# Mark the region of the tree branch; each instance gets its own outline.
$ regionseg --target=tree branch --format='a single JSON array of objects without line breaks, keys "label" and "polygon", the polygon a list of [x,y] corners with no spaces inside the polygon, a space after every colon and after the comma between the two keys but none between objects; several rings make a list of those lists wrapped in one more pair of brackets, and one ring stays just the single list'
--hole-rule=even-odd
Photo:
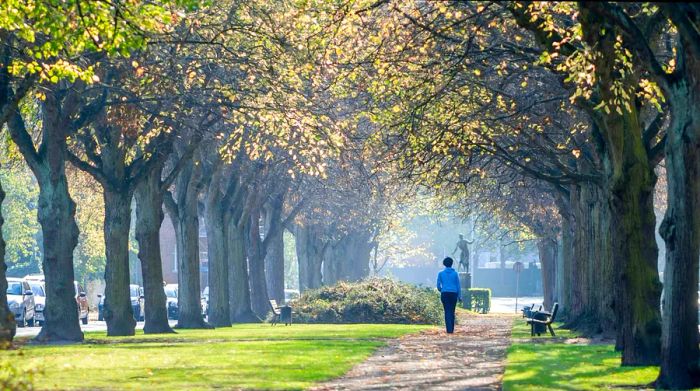
[{"label": "tree branch", "polygon": [[634,20],[619,6],[608,2],[582,2],[582,6],[584,6],[594,13],[601,17],[605,18],[619,26],[627,39],[625,43],[634,49],[644,69],[648,70],[654,79],[661,88],[668,92],[671,82],[669,76],[658,61],[649,44],[647,38]]},{"label": "tree branch", "polygon": [[7,122],[8,128],[12,139],[24,157],[30,167],[36,172],[36,171],[41,163],[41,159],[35,147],[32,139],[26,129],[24,120],[20,113],[16,110],[13,110]]},{"label": "tree branch", "polygon": [[103,172],[101,169],[86,162],[81,159],[73,153],[71,151],[67,151],[67,159],[72,165],[81,170],[89,174],[95,178],[103,187],[115,190],[115,186]]}]

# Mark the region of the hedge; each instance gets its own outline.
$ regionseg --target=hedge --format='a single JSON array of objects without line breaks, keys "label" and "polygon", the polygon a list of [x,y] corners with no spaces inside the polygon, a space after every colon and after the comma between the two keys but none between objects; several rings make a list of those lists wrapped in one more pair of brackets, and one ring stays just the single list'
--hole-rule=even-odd
[{"label": "hedge", "polygon": [[291,302],[294,313],[294,321],[302,323],[357,323],[442,324],[443,316],[439,295],[434,289],[423,288],[389,279],[383,278],[371,278],[357,282],[340,282],[335,285],[322,287],[318,289],[303,292],[298,299]]},{"label": "hedge", "polygon": [[465,294],[463,294],[464,298],[463,305],[464,308],[476,312],[480,313],[485,314],[489,312],[491,307],[491,290],[487,288],[472,288],[467,290]]}]

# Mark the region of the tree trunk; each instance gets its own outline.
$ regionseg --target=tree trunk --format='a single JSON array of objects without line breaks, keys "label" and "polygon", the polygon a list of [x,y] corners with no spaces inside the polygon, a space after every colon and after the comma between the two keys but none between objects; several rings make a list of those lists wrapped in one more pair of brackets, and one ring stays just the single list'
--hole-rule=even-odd
[{"label": "tree trunk", "polygon": [[322,268],[326,246],[320,238],[317,232],[312,227],[308,226],[297,226],[294,230],[297,257],[299,268],[299,286],[300,292],[310,289],[315,289],[321,287],[322,283]]},{"label": "tree trunk", "polygon": [[322,268],[322,283],[327,286],[336,284],[340,279],[339,264],[344,256],[337,246],[338,242],[334,244],[329,244],[329,248],[324,254]]},{"label": "tree trunk", "polygon": [[543,295],[544,297],[543,302],[544,308],[551,308],[554,302],[554,294],[555,276],[557,253],[557,242],[555,237],[543,237],[537,242],[542,275]]},{"label": "tree trunk", "polygon": [[621,290],[620,305],[615,308],[622,316],[621,331],[623,354],[622,365],[655,365],[659,362],[661,327],[660,306],[659,299],[661,291],[658,274],[657,246],[654,238],[655,218],[653,207],[653,186],[648,182],[653,173],[645,170],[633,170],[637,172],[623,179],[624,184],[616,189],[613,195],[612,219],[614,251],[614,263],[618,272]]},{"label": "tree trunk", "polygon": [[79,324],[77,304],[75,298],[73,263],[73,251],[77,244],[79,231],[75,219],[75,205],[70,196],[63,166],[60,172],[50,172],[42,173],[42,179],[37,178],[40,185],[39,203],[38,208],[39,221],[42,227],[44,258],[42,263],[45,279],[46,298],[45,309],[45,323],[36,339],[41,342],[62,341],[83,341],[83,335]]},{"label": "tree trunk", "polygon": [[364,232],[355,236],[355,255],[352,272],[352,279],[355,281],[359,281],[368,277],[370,272],[369,267],[370,258],[373,245],[371,242],[371,232]]},{"label": "tree trunk", "polygon": [[284,265],[284,242],[283,235],[276,235],[271,241],[269,249],[265,258],[266,281],[267,281],[269,297],[281,303],[284,301],[285,294],[284,296],[285,283],[284,278],[285,274]]},{"label": "tree trunk", "polygon": [[369,276],[369,265],[372,246],[369,241],[370,237],[369,233],[358,231],[354,231],[346,234],[332,246],[327,257],[324,260],[324,284],[330,285],[340,281],[358,281]]},{"label": "tree trunk", "polygon": [[162,165],[151,171],[135,191],[137,223],[135,229],[136,238],[139,244],[138,256],[141,262],[141,266],[144,290],[144,303],[145,319],[144,334],[169,333],[174,332],[169,325],[166,305],[167,301],[163,287],[163,274],[159,232],[164,218],[163,209],[163,194],[160,188]]},{"label": "tree trunk", "polygon": [[567,201],[563,206],[564,210],[560,205],[560,213],[562,217],[562,229],[561,240],[562,244],[561,267],[558,268],[560,275],[559,281],[560,293],[559,302],[561,307],[562,319],[566,318],[568,322],[572,300],[572,274],[573,252],[573,232],[574,226],[569,208],[571,204]]},{"label": "tree trunk", "polygon": [[208,323],[216,327],[231,326],[231,319],[229,297],[229,271],[226,228],[226,224],[224,220],[226,213],[222,204],[221,189],[221,170],[217,170],[213,175],[205,202],[205,209],[207,240],[207,247],[209,271],[208,277],[209,285],[209,314]]},{"label": "tree trunk", "polygon": [[179,205],[178,217],[175,223],[177,227],[176,231],[179,251],[177,255],[178,267],[178,322],[176,328],[207,328],[201,314],[201,300],[199,242],[199,223],[197,209],[197,198],[189,200],[183,205]]},{"label": "tree trunk", "polygon": [[571,186],[571,199],[570,204],[572,209],[573,223],[574,221],[572,257],[570,286],[571,292],[567,326],[575,328],[580,328],[587,315],[586,311],[588,306],[588,292],[591,282],[589,279],[588,266],[588,247],[590,243],[589,237],[590,233],[590,216],[587,209],[587,201],[585,191],[580,185]]},{"label": "tree trunk", "polygon": [[610,221],[611,217],[609,205],[605,192],[600,187],[591,187],[592,193],[590,208],[592,222],[591,226],[592,230],[590,238],[591,245],[589,254],[590,276],[589,280],[593,282],[593,287],[588,291],[592,294],[590,298],[593,327],[592,332],[614,338],[618,325],[615,310],[615,300],[617,295],[610,293],[616,291],[617,284],[612,251],[612,242],[610,232]]},{"label": "tree trunk", "polygon": [[270,307],[265,273],[265,264],[264,260],[265,256],[259,229],[260,213],[257,208],[251,213],[250,220],[250,224],[248,227],[248,259],[252,310],[259,318],[265,318],[270,311]]},{"label": "tree trunk", "polygon": [[42,267],[44,272],[46,300],[44,325],[35,339],[40,342],[69,341],[83,341],[83,334],[79,325],[77,304],[75,299],[73,259],[73,251],[77,245],[79,232],[75,219],[75,204],[71,198],[65,173],[65,163],[67,155],[66,136],[67,126],[66,119],[61,116],[60,103],[53,93],[48,93],[42,107],[42,154],[37,153],[20,114],[16,113],[9,119],[7,124],[12,138],[17,145],[35,176],[39,185],[38,220],[42,227],[43,252]]},{"label": "tree trunk", "polygon": [[[279,303],[284,302],[285,275],[284,264],[284,238],[283,231],[269,238],[270,242],[265,257],[265,263],[266,281],[268,288],[268,294],[270,298],[275,300]],[[281,210],[273,211],[272,209],[276,208],[281,209],[284,203],[272,201],[266,208],[265,217],[265,225],[268,235],[273,224],[281,224],[280,221],[272,221],[273,218],[278,218],[281,214]]]},{"label": "tree trunk", "polygon": [[[700,386],[700,354],[698,328],[698,283],[700,243],[700,118],[697,111],[700,106],[700,59],[687,54],[686,71],[689,75],[673,83],[673,91],[668,98],[672,109],[670,126],[667,130],[666,153],[667,188],[668,207],[660,231],[666,245],[666,265],[664,274],[663,323],[661,346],[661,370],[656,383],[657,388],[690,389]],[[684,41],[684,51],[690,53],[689,43]]]},{"label": "tree trunk", "polygon": [[260,320],[252,311],[249,279],[248,266],[246,256],[246,251],[245,236],[246,228],[238,226],[235,217],[228,221],[229,226],[227,231],[229,272],[229,285],[230,307],[231,321],[234,323],[245,323],[260,322]]},{"label": "tree trunk", "polygon": [[575,225],[571,275],[571,302],[568,325],[588,334],[598,334],[615,335],[616,316],[613,308],[613,295],[609,293],[615,291],[615,280],[611,250],[609,205],[602,190],[596,184],[583,183],[571,187],[571,202]]},{"label": "tree trunk", "polygon": [[369,266],[372,247],[370,240],[371,236],[369,232],[354,232],[349,235],[345,244],[345,253],[349,255],[345,263],[346,267],[344,272],[345,280],[350,281],[359,281],[369,276]]},{"label": "tree trunk", "polygon": [[[623,365],[654,365],[659,363],[660,353],[661,323],[659,298],[661,290],[658,274],[658,251],[655,240],[655,218],[653,206],[653,196],[656,177],[642,136],[643,130],[635,102],[631,101],[617,107],[608,107],[606,111],[591,113],[596,123],[604,153],[604,166],[607,174],[606,183],[610,192],[610,202],[614,268],[617,272],[620,292],[614,311],[622,316],[619,331]],[[611,106],[621,100],[619,89],[623,89],[627,96],[633,97],[639,82],[636,72],[627,72],[621,75],[618,69],[617,39],[620,34],[618,27],[599,17],[589,9],[590,4],[581,3],[579,16],[585,41],[596,50],[593,61],[599,98],[604,104]]]},{"label": "tree trunk", "polygon": [[169,194],[164,200],[175,230],[178,268],[178,321],[176,328],[190,329],[209,328],[202,316],[201,299],[199,237],[198,196],[201,190],[201,165],[195,157],[183,167],[175,183],[175,198]]},{"label": "tree trunk", "polygon": [[136,322],[134,318],[130,297],[129,252],[129,235],[131,216],[131,202],[132,196],[129,192],[120,190],[114,191],[105,188],[104,193],[105,214],[104,231],[107,259],[105,269],[105,295],[104,318],[107,324],[107,336],[127,336],[134,335]]},{"label": "tree trunk", "polygon": [[4,221],[1,208],[5,197],[5,193],[0,182],[0,349],[5,348],[7,343],[10,343],[15,335],[16,331],[16,324],[14,315],[10,310],[7,301],[7,285],[6,274],[7,266],[4,260],[6,244],[2,234],[2,228]]}]

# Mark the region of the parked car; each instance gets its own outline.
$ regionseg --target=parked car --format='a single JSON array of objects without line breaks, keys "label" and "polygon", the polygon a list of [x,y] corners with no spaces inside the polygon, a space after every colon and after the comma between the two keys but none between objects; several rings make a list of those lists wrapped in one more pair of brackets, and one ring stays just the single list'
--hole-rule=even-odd
[{"label": "parked car", "polygon": [[18,327],[33,326],[35,319],[35,304],[32,290],[27,282],[17,278],[7,278],[8,287],[6,291],[7,295],[7,302],[10,309],[13,313]]},{"label": "parked car", "polygon": [[44,316],[44,311],[46,295],[44,289],[43,283],[36,281],[27,281],[33,293],[34,300],[35,304],[35,314],[34,319],[35,323],[42,327],[45,319]]},{"label": "parked car", "polygon": [[[76,301],[79,319],[81,320],[82,324],[88,324],[89,316],[89,305],[86,292],[81,285],[76,281],[74,281],[74,296]],[[28,275],[24,277],[24,281],[31,283],[37,283],[41,285],[42,288],[45,292],[45,280],[44,275],[38,274]],[[45,302],[42,311],[42,319],[45,312]],[[44,322],[43,318],[40,322]]]},{"label": "parked car", "polygon": [[178,319],[179,312],[178,307],[178,284],[165,284],[164,288],[166,296],[167,314],[169,319]]},{"label": "parked car", "polygon": [[[138,285],[134,284],[129,284],[130,292],[130,300],[134,318],[139,321],[143,321],[145,317],[143,301],[144,298],[143,293],[143,288]],[[106,295],[98,295],[100,301],[98,304],[98,320],[103,322],[104,318],[104,310]]]},{"label": "parked car", "polygon": [[38,282],[42,284],[43,286],[44,282],[44,275],[40,274],[29,274],[31,275],[26,275],[23,279],[28,282]]}]

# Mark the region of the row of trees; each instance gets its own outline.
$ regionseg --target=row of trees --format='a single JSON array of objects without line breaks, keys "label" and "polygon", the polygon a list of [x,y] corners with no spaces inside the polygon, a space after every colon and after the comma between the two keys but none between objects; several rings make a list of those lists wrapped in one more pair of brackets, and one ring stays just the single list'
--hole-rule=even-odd
[{"label": "row of trees", "polygon": [[[697,237],[697,151],[698,31],[700,11],[694,4],[533,3],[441,2],[435,3],[379,1],[362,5],[344,21],[357,27],[345,39],[345,61],[357,64],[348,74],[348,90],[367,90],[375,102],[369,115],[383,129],[387,156],[393,156],[400,171],[441,191],[459,194],[481,193],[473,187],[492,188],[508,213],[515,214],[543,239],[541,246],[548,302],[555,298],[566,308],[569,325],[593,332],[616,335],[623,365],[662,364],[657,386],[688,388],[700,383],[698,367],[697,298],[699,249]],[[667,247],[662,299],[657,263],[658,251],[655,240],[654,192],[657,179],[656,168],[663,161],[666,171],[668,205],[660,231]],[[562,263],[552,266],[553,238],[562,241]],[[561,225],[538,209],[557,209]],[[525,190],[517,190],[521,181],[529,182]],[[519,191],[513,203],[512,191]]]},{"label": "row of trees", "polygon": [[[223,2],[202,7],[196,2],[168,1],[126,4],[94,3],[75,0],[56,7],[50,2],[39,2],[35,8],[20,1],[3,4],[0,28],[3,55],[0,65],[3,126],[35,178],[39,189],[37,211],[41,228],[42,269],[46,279],[46,320],[37,341],[82,341],[73,292],[74,254],[79,238],[71,170],[79,169],[99,185],[104,212],[105,308],[108,336],[133,335],[135,326],[129,296],[130,227],[134,226],[146,302],[145,333],[172,332],[167,319],[158,231],[167,212],[175,228],[178,260],[179,308],[178,328],[199,328],[259,320],[269,312],[269,296],[282,301],[284,285],[283,230],[295,232],[303,290],[342,279],[358,280],[369,274],[369,257],[393,201],[384,195],[386,178],[368,171],[370,156],[364,152],[361,132],[347,120],[347,105],[326,92],[330,78],[313,66],[321,46],[312,44],[321,22],[308,18],[307,5]],[[210,304],[208,324],[200,316],[200,223],[204,223],[207,234]],[[11,340],[15,324],[2,297],[2,336]]]},{"label": "row of trees", "polygon": [[[128,300],[128,253],[132,198],[136,203],[136,232],[147,302],[146,332],[167,332],[157,232],[166,210],[176,230],[180,294],[180,327],[206,327],[199,314],[199,219],[205,220],[209,247],[211,323],[220,327],[266,313],[268,295],[279,297],[283,281],[282,232],[287,228],[295,234],[301,289],[367,275],[370,255],[402,202],[420,185],[454,200],[476,200],[539,236],[547,302],[560,301],[573,328],[615,336],[625,365],[661,364],[658,386],[687,388],[698,385],[697,299],[700,222],[698,216],[698,70],[700,11],[694,4],[526,3],[388,1],[224,2],[168,1],[122,4],[73,0],[56,7],[48,1],[29,6],[18,0],[3,3],[0,15],[0,120],[39,183],[38,217],[42,227],[43,269],[47,277],[47,321],[38,339],[81,340],[72,294],[73,254],[79,235],[66,173],[66,162],[95,178],[104,196],[108,335],[132,335],[134,327]],[[655,210],[656,168],[664,162],[667,210],[660,230],[667,248],[663,286],[658,279]]]}]

